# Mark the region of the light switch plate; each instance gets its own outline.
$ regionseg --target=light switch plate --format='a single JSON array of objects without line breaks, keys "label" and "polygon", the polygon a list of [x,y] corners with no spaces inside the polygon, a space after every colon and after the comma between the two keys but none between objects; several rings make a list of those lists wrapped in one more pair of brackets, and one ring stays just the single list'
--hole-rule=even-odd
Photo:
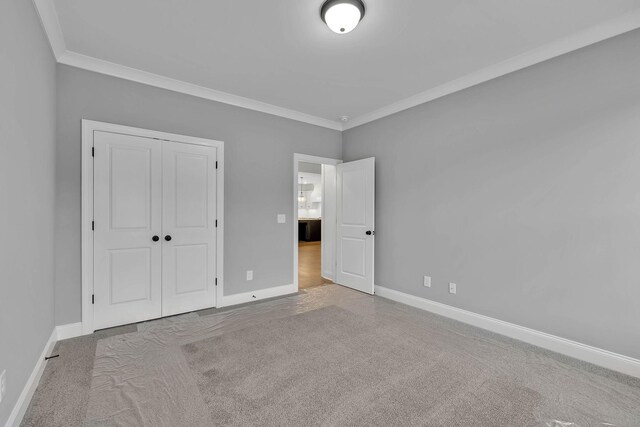
[{"label": "light switch plate", "polygon": [[449,293],[452,294],[456,294],[457,289],[457,285],[454,283],[449,283]]},{"label": "light switch plate", "polygon": [[253,271],[251,270],[247,270],[246,275],[246,280],[248,281],[252,281],[253,279]]},{"label": "light switch plate", "polygon": [[427,287],[431,287],[431,277],[429,276],[424,276],[423,283],[424,286]]},{"label": "light switch plate", "polygon": [[286,223],[286,215],[284,214],[278,214],[277,217],[277,222],[281,224],[284,223]]}]

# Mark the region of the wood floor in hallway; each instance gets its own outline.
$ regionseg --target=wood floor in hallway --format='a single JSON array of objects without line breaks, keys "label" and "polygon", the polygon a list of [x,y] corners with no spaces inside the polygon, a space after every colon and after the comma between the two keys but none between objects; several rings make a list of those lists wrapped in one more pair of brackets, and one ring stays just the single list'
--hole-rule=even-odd
[{"label": "wood floor in hallway", "polygon": [[298,260],[299,264],[299,289],[309,288],[334,283],[321,277],[321,242],[300,242],[299,244],[299,256]]}]

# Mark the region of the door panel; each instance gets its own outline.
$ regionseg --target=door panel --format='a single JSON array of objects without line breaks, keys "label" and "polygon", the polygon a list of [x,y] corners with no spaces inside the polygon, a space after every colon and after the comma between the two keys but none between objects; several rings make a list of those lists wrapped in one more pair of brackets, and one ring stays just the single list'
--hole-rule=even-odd
[{"label": "door panel", "polygon": [[374,157],[357,161],[344,163],[337,166],[337,269],[336,279],[339,284],[370,294],[374,294],[374,259],[375,161]]},{"label": "door panel", "polygon": [[130,249],[109,250],[109,289],[110,290],[109,301],[110,305],[147,300],[150,298],[152,287],[152,261],[151,250],[148,248],[136,248]]},{"label": "door panel", "polygon": [[354,238],[344,237],[341,239],[342,249],[342,271],[348,274],[357,276],[360,278],[366,278],[366,268],[365,264],[366,252],[366,238]]},{"label": "door panel", "polygon": [[149,149],[133,148],[113,145],[109,147],[110,165],[109,175],[110,179],[109,188],[110,199],[110,221],[112,230],[150,230],[150,206],[151,174],[150,153]]},{"label": "door panel", "polygon": [[207,261],[208,257],[208,248],[206,244],[200,245],[175,245],[173,248],[175,260],[176,270],[175,274],[176,278],[176,295],[205,291],[207,290],[208,279],[207,275],[208,265]]},{"label": "door panel", "polygon": [[342,195],[343,199],[342,210],[342,221],[344,225],[359,226],[366,226],[366,213],[366,174],[364,170],[360,168],[356,168],[342,167]]},{"label": "door panel", "polygon": [[163,207],[162,211],[163,233],[171,237],[170,241],[163,240],[163,282],[162,315],[166,316],[215,306],[216,248],[216,165],[217,153],[215,148],[164,141],[163,146]]},{"label": "door panel", "polygon": [[98,329],[161,317],[161,243],[152,241],[152,235],[161,233],[161,147],[152,139],[105,132],[94,132],[95,157],[94,162],[94,218],[95,222],[94,241],[94,328]]},{"label": "door panel", "polygon": [[175,153],[174,163],[175,165],[175,197],[176,226],[182,228],[186,227],[205,228],[208,226],[209,201],[207,197],[208,186],[208,177],[209,173],[208,168],[209,157],[205,155],[194,156],[183,153]]}]

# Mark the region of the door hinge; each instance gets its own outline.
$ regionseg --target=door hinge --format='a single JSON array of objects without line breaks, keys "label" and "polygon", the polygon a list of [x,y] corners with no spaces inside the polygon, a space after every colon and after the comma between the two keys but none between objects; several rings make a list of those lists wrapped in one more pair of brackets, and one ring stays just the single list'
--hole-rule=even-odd
[{"label": "door hinge", "polygon": [[215,166],[217,170],[218,168],[218,161],[216,161]]},{"label": "door hinge", "polygon": [[95,304],[95,296],[96,295],[92,294],[92,304]]},{"label": "door hinge", "polygon": [[215,286],[218,286],[218,280],[216,276],[215,281]]},{"label": "door hinge", "polygon": [[215,226],[217,229],[218,225],[218,221],[216,218],[215,222]]},{"label": "door hinge", "polygon": [[96,222],[92,221],[92,230],[95,230],[95,223]]},{"label": "door hinge", "polygon": [[93,146],[91,152],[92,150],[92,157],[95,157],[95,150]]}]

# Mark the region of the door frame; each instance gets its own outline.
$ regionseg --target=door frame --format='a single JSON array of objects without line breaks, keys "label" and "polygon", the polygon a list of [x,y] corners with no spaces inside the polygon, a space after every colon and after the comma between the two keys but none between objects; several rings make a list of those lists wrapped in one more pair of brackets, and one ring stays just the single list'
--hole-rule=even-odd
[{"label": "door frame", "polygon": [[[293,233],[293,263],[294,267],[293,272],[293,281],[295,289],[298,293],[299,287],[298,272],[299,274],[298,255],[299,246],[298,241],[298,234],[299,230],[298,223],[298,195],[299,189],[298,185],[299,181],[298,177],[300,161],[301,162],[336,166],[344,162],[342,160],[303,154],[294,153],[293,164],[293,211],[292,218],[294,235]],[[323,195],[322,209],[324,212],[325,202],[324,197]],[[337,234],[333,238],[335,242],[337,239]]]},{"label": "door frame", "polygon": [[153,139],[157,141],[168,141],[212,147],[217,148],[218,171],[216,193],[216,214],[218,222],[216,241],[216,268],[217,284],[215,296],[214,307],[222,305],[224,281],[224,142],[208,139],[181,135],[132,127],[83,119],[82,124],[81,161],[82,165],[81,188],[82,199],[81,214],[82,223],[81,228],[81,279],[82,335],[94,333],[94,307],[92,303],[92,298],[94,286],[94,262],[93,258],[94,240],[92,225],[94,218],[94,192],[93,137],[95,131],[99,131],[123,134]]}]

